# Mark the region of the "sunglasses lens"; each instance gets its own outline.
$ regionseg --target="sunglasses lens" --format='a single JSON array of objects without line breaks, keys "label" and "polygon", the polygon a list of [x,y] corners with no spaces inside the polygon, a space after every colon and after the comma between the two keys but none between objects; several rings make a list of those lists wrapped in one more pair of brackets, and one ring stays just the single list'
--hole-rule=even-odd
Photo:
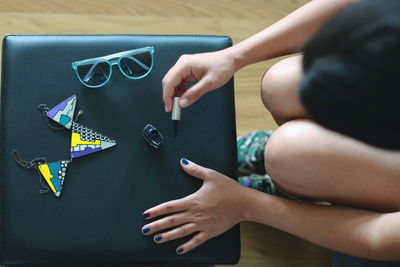
[{"label": "sunglasses lens", "polygon": [[145,75],[151,70],[152,62],[152,54],[149,52],[142,52],[144,53],[135,54],[135,53],[126,55],[120,59],[120,65],[121,69],[128,77],[135,78],[139,78]]},{"label": "sunglasses lens", "polygon": [[99,86],[103,84],[107,81],[110,76],[110,66],[108,62],[102,61],[92,61],[94,62],[83,63],[79,64],[77,68],[77,72],[81,80],[85,85],[92,86]]}]

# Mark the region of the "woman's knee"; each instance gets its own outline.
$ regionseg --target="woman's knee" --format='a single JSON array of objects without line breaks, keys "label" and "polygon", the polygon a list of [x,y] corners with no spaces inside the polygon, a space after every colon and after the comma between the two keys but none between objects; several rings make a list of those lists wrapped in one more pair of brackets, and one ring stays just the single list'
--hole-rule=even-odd
[{"label": "woman's knee", "polygon": [[281,113],[278,102],[280,102],[280,95],[279,88],[281,88],[281,82],[284,77],[280,72],[277,64],[274,65],[264,73],[261,84],[261,98],[264,105],[272,114],[277,114]]},{"label": "woman's knee", "polygon": [[379,149],[324,128],[309,120],[294,120],[287,122],[278,128],[268,141],[265,151],[265,169],[278,188],[284,192],[299,198],[324,200],[339,203],[365,207],[380,210],[389,210],[398,211],[400,206],[400,197],[398,193],[400,186],[399,176],[400,170],[400,155],[396,152]]},{"label": "woman's knee", "polygon": [[304,117],[305,112],[299,99],[297,91],[298,86],[301,81],[303,76],[301,64],[302,56],[297,56],[288,58],[281,61],[272,66],[263,76],[261,84],[261,97],[264,105],[271,113],[275,117],[283,118]]},{"label": "woman's knee", "polygon": [[280,82],[282,78],[281,76],[283,76],[278,72],[280,71],[275,71],[276,69],[275,65],[274,65],[266,71],[263,76],[261,82],[261,99],[265,107],[273,114],[278,114],[279,105],[275,105],[275,103],[277,103],[279,96],[279,92]]},{"label": "woman's knee", "polygon": [[316,126],[311,122],[307,120],[292,120],[279,127],[270,138],[266,146],[265,153],[265,167],[267,172],[279,188],[294,195],[301,196],[307,187],[307,181],[303,181],[299,176],[293,176],[293,168],[298,169],[297,162],[301,161],[301,157],[306,157],[310,147],[312,147],[311,140],[313,140],[312,136]]}]

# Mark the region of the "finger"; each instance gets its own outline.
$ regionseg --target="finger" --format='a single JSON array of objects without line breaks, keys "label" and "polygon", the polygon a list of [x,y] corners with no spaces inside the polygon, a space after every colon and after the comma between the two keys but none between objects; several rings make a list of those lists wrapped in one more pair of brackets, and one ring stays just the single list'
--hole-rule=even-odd
[{"label": "finger", "polygon": [[185,198],[181,198],[183,199],[174,200],[163,203],[148,210],[147,210],[143,213],[143,217],[146,219],[151,219],[164,215],[178,212],[183,211],[187,209],[187,199]]},{"label": "finger", "polygon": [[195,84],[186,90],[186,92],[181,96],[180,105],[183,109],[189,106],[196,101],[202,96],[209,91],[215,89],[210,81],[210,79],[206,76],[201,79]]},{"label": "finger", "polygon": [[157,243],[162,243],[180,238],[188,235],[193,233],[197,231],[197,227],[195,223],[188,223],[183,225],[182,225],[162,234],[155,235],[154,240]]},{"label": "finger", "polygon": [[179,254],[183,254],[199,246],[209,239],[206,233],[204,232],[199,232],[201,233],[196,234],[193,238],[179,247],[177,248],[176,253]]},{"label": "finger", "polygon": [[172,109],[172,99],[174,95],[176,86],[174,86],[169,82],[163,82],[163,101],[165,106],[165,110],[166,112],[170,112]]},{"label": "finger", "polygon": [[187,216],[187,214],[183,213],[179,213],[177,214],[171,215],[153,222],[149,224],[142,227],[142,230],[143,234],[147,235],[151,234],[173,227],[184,224],[188,221]]},{"label": "finger", "polygon": [[190,69],[187,68],[187,58],[185,55],[180,57],[178,61],[175,64],[167,73],[164,77],[162,81],[163,91],[163,99],[165,106],[165,110],[169,113],[172,109],[172,99],[175,94],[176,89],[190,74]]},{"label": "finger", "polygon": [[180,161],[181,166],[185,172],[194,177],[204,180],[210,179],[212,177],[219,174],[217,172],[208,168],[203,167],[193,162],[186,159],[187,158],[182,158]]},{"label": "finger", "polygon": [[170,112],[172,109],[172,98],[174,97],[176,88],[180,85],[183,79],[182,76],[173,72],[172,73],[168,72],[165,77],[164,77],[162,82],[163,90],[163,100],[165,107],[166,112]]}]

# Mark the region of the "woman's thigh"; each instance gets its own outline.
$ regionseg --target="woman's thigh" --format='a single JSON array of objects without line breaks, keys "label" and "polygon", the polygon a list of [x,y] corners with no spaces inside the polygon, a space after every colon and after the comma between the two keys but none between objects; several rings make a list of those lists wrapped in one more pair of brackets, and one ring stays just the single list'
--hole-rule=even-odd
[{"label": "woman's thigh", "polygon": [[311,121],[304,119],[287,122],[277,129],[270,139],[266,147],[265,154],[266,170],[276,184],[282,191],[301,198],[328,201],[384,211],[400,211],[400,151],[390,151],[377,148],[324,128]]},{"label": "woman's thigh", "polygon": [[303,78],[302,62],[303,56],[299,55],[284,59],[271,67],[264,75],[262,79],[261,90],[261,97],[265,106],[271,113],[278,124],[281,124],[287,121],[298,118],[307,118],[306,112],[299,98],[298,89],[299,85]]}]

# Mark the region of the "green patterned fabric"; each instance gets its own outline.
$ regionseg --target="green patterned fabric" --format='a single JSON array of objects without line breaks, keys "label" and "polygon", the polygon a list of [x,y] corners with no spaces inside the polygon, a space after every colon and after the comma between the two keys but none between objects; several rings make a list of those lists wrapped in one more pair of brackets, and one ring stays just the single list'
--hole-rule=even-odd
[{"label": "green patterned fabric", "polygon": [[248,174],[253,173],[266,174],[264,163],[264,153],[265,147],[269,139],[273,132],[272,130],[267,131],[261,130],[255,130],[237,139],[238,163],[238,171],[242,173]]}]

